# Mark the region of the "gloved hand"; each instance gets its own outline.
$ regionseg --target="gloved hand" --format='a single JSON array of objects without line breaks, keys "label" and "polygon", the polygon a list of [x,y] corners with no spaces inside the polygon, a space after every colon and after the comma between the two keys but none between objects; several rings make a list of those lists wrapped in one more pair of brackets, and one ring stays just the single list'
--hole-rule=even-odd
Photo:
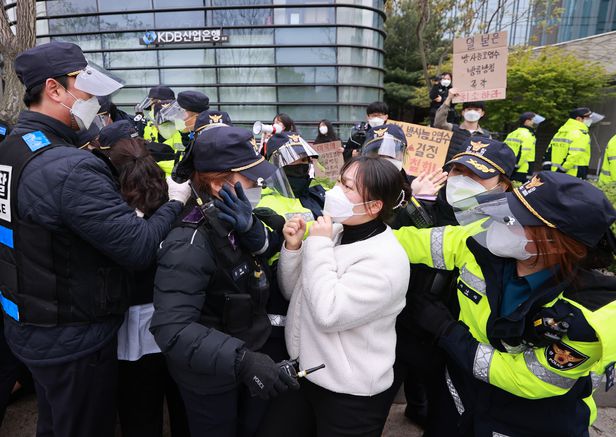
[{"label": "gloved hand", "polygon": [[236,364],[236,372],[238,377],[248,388],[252,396],[257,396],[266,400],[276,396],[286,391],[290,388],[295,389],[299,389],[299,384],[296,379],[287,373],[280,364],[275,363],[270,357],[264,354],[244,349],[238,352],[238,358]]},{"label": "gloved hand", "polygon": [[536,348],[546,347],[561,340],[567,333],[570,323],[574,316],[569,305],[559,300],[554,306],[541,308],[533,317],[527,317],[523,337],[523,341],[529,345]]},{"label": "gloved hand", "polygon": [[182,204],[186,204],[191,195],[191,190],[188,181],[182,183],[178,183],[174,181],[171,177],[167,176],[166,181],[168,185],[168,194],[169,200],[176,200],[182,203]]},{"label": "gloved hand", "polygon": [[218,218],[230,224],[237,232],[242,233],[246,232],[252,227],[253,221],[252,206],[246,196],[241,184],[238,181],[235,185],[235,194],[229,185],[225,184],[218,194],[222,200],[216,199],[214,203],[217,208],[221,211],[218,215]]},{"label": "gloved hand", "polygon": [[447,332],[450,327],[456,323],[448,308],[442,303],[438,301],[433,301],[418,293],[409,301],[411,319],[419,326],[431,334],[437,339]]}]

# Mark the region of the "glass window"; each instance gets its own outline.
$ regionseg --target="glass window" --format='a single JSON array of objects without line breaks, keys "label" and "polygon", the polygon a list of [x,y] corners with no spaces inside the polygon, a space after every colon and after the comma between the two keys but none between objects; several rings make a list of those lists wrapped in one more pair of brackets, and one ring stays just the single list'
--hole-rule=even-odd
[{"label": "glass window", "polygon": [[276,53],[277,63],[284,64],[336,64],[336,55],[335,48],[329,47],[315,47],[313,48],[277,48]]},{"label": "glass window", "polygon": [[161,69],[161,82],[170,85],[186,85],[186,86],[210,83],[216,83],[216,69],[192,68],[190,69]]},{"label": "glass window", "polygon": [[282,45],[307,44],[307,43],[316,45],[321,44],[336,44],[336,37],[335,28],[304,28],[300,30],[293,28],[278,28],[276,31],[276,43]]},{"label": "glass window", "polygon": [[[103,44],[103,49],[116,49],[139,48],[140,50],[145,52],[144,46],[139,44],[139,42],[143,34],[139,33],[125,32],[119,33],[110,33],[101,35]],[[139,53],[135,51],[135,56],[139,57]]]},{"label": "glass window", "polygon": [[207,6],[206,0],[180,0],[176,1],[162,0],[153,0],[155,10],[156,9],[163,9],[183,7],[192,7]]},{"label": "glass window", "polygon": [[282,83],[336,83],[336,71],[335,67],[278,67],[278,78],[277,82]]},{"label": "glass window", "polygon": [[350,87],[342,86],[338,88],[339,94],[339,102],[360,103],[369,103],[375,101],[379,99],[379,90],[375,88],[355,87]]},{"label": "glass window", "polygon": [[375,50],[345,47],[338,47],[338,64],[350,64],[365,65],[377,67],[382,67],[382,53]]},{"label": "glass window", "polygon": [[383,22],[382,16],[377,12],[371,10],[348,7],[339,7],[337,10],[337,24],[348,24],[358,26],[363,26],[377,28],[382,28]]},{"label": "glass window", "polygon": [[115,93],[112,98],[114,103],[118,105],[124,104],[133,106],[140,102],[148,93],[148,88],[130,88],[124,87]]},{"label": "glass window", "polygon": [[[349,122],[354,124],[358,122],[366,119],[366,106],[339,106],[339,120],[342,122]],[[340,132],[343,132],[342,128]]]},{"label": "glass window", "polygon": [[363,84],[378,85],[382,84],[383,76],[382,72],[378,70],[370,68],[350,67],[339,67],[338,70],[339,83],[343,84],[352,83]]},{"label": "glass window", "polygon": [[71,42],[77,44],[84,50],[101,50],[101,35],[78,35],[72,36],[53,37],[52,40],[56,41],[60,41]]},{"label": "glass window", "polygon": [[103,0],[99,0],[99,11],[102,12],[127,11],[132,10],[151,9],[152,7],[151,0],[125,0],[117,1]]},{"label": "glass window", "polygon": [[200,28],[205,27],[205,12],[199,11],[183,11],[181,12],[159,12],[155,14],[156,29],[175,29]]},{"label": "glass window", "polygon": [[276,106],[270,105],[220,105],[220,111],[227,111],[234,124],[241,121],[247,122],[251,124],[255,121],[259,120],[264,121],[271,122],[277,113],[277,109]]},{"label": "glass window", "polygon": [[36,35],[47,35],[49,32],[49,25],[48,20],[37,20],[36,23],[35,32],[36,30]]},{"label": "glass window", "polygon": [[99,21],[97,16],[92,16],[88,17],[77,17],[65,18],[49,19],[49,32],[51,35],[61,33],[73,34],[85,32],[94,32],[99,30]]},{"label": "glass window", "polygon": [[216,50],[217,56],[217,63],[220,65],[231,65],[254,64],[274,64],[274,48],[261,48],[239,49],[226,49],[218,48]]},{"label": "glass window", "polygon": [[154,27],[154,18],[152,13],[145,13],[143,14],[130,14],[108,15],[99,15],[100,21],[100,29],[108,31],[135,30],[138,29],[146,29]]},{"label": "glass window", "polygon": [[74,13],[78,13],[97,12],[97,0],[46,0],[47,16],[60,15],[66,15]]},{"label": "glass window", "polygon": [[221,87],[219,90],[220,102],[237,102],[241,103],[246,102],[263,102],[265,103],[276,102],[276,91],[275,87]]},{"label": "glass window", "polygon": [[279,108],[279,112],[284,112],[290,115],[294,121],[317,121],[322,119],[337,120],[337,106],[296,105],[281,105]]},{"label": "glass window", "polygon": [[[216,27],[224,26],[263,25],[272,25],[272,9],[268,8],[263,9],[241,8],[241,6],[249,6],[256,5],[271,4],[271,0],[244,0],[232,3],[239,8],[224,10],[212,10],[212,25]],[[229,0],[212,0],[212,6],[229,6]]]},{"label": "glass window", "polygon": [[273,29],[265,29],[256,28],[252,29],[223,29],[223,34],[229,35],[229,42],[225,45],[268,45],[273,44],[274,40],[273,33]]},{"label": "glass window", "polygon": [[228,68],[218,68],[218,83],[243,83],[247,84],[256,83],[276,83],[275,73],[275,69],[271,67],[248,68],[236,67],[232,67]]},{"label": "glass window", "polygon": [[87,61],[95,63],[98,65],[102,65],[104,64],[103,59],[103,54],[101,53],[85,53],[84,55]]},{"label": "glass window", "polygon": [[336,88],[331,86],[307,86],[291,87],[279,86],[278,89],[279,102],[336,102]]},{"label": "glass window", "polygon": [[178,50],[172,49],[174,50],[158,50],[160,66],[185,66],[214,65],[215,62],[214,57],[214,50],[206,49],[188,49]]},{"label": "glass window", "polygon": [[327,7],[322,8],[314,7],[306,7],[304,8],[279,8],[275,9],[275,24],[282,25],[318,24],[334,24],[335,18],[335,13],[333,8]]},{"label": "glass window", "polygon": [[113,70],[113,74],[118,76],[125,82],[125,86],[132,86],[150,87],[160,83],[158,70]]},{"label": "glass window", "polygon": [[336,2],[339,4],[352,4],[365,6],[370,7],[381,10],[384,8],[384,0],[337,0]]},{"label": "glass window", "polygon": [[140,66],[145,67],[157,67],[157,57],[155,51],[145,51],[137,53],[132,51],[128,52],[109,52],[104,54],[105,62],[105,68],[115,68],[138,67]]},{"label": "glass window", "polygon": [[337,43],[341,45],[349,44],[350,45],[359,45],[378,48],[383,48],[383,36],[378,32],[373,30],[358,28],[350,28],[340,27],[338,30],[338,34]]}]

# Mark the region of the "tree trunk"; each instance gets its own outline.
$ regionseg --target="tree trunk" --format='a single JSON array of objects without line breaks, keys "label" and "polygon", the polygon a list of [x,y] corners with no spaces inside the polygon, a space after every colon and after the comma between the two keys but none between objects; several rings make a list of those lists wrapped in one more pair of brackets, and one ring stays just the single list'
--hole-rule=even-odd
[{"label": "tree trunk", "polygon": [[418,42],[418,50],[420,55],[423,73],[427,88],[430,90],[431,88],[430,73],[429,75],[424,35],[423,36],[424,30],[430,18],[429,0],[421,0],[418,2],[419,10],[419,18],[416,30],[416,34]]}]

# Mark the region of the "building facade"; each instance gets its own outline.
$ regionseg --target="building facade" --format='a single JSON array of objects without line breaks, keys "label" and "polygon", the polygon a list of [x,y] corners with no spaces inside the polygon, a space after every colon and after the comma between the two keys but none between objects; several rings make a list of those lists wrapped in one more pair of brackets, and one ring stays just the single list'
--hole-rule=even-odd
[{"label": "building facade", "polygon": [[41,43],[53,40],[69,41],[80,44],[88,59],[106,68],[124,80],[127,85],[112,98],[117,105],[129,110],[145,96],[149,88],[158,84],[169,85],[176,93],[190,89],[202,91],[210,97],[212,107],[229,112],[235,123],[250,124],[257,120],[271,121],[276,113],[287,112],[309,136],[316,135],[316,122],[321,119],[329,119],[341,125],[348,125],[364,117],[366,104],[383,97],[384,0],[48,0],[38,2],[37,41]]}]

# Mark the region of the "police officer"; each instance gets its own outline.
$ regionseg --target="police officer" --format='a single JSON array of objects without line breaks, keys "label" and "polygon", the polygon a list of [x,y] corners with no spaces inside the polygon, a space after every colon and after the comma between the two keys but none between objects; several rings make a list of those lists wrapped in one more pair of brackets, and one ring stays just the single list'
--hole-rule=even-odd
[{"label": "police officer", "polygon": [[26,88],[24,102],[29,110],[22,111],[13,132],[0,146],[2,213],[0,220],[1,298],[7,342],[13,352],[31,371],[35,382],[39,408],[37,434],[61,436],[113,436],[115,427],[115,383],[117,371],[115,335],[126,307],[128,277],[125,268],[137,269],[146,267],[154,258],[156,249],[178,216],[189,193],[188,187],[173,185],[169,193],[170,201],[161,206],[148,221],[141,219],[122,199],[109,167],[91,152],[76,149],[77,132],[89,127],[99,108],[96,96],[115,92],[121,85],[88,64],[80,48],[72,43],[52,42],[34,47],[19,54],[14,62],[17,75]]},{"label": "police officer", "polygon": [[567,121],[556,133],[549,144],[544,157],[543,169],[546,170],[561,172],[584,179],[586,179],[591,156],[591,148],[589,130],[596,116],[589,108],[584,107],[572,110]]},{"label": "police officer", "polygon": [[197,117],[200,113],[209,109],[209,97],[201,92],[195,91],[183,91],[178,94],[177,99],[177,105],[184,110],[184,118],[183,120],[184,128],[180,129],[183,145],[187,147],[192,138],[191,132],[195,131],[195,124]]},{"label": "police officer", "polygon": [[435,336],[448,357],[446,379],[450,397],[449,408],[441,406],[440,414],[444,422],[457,424],[458,431],[433,435],[517,436],[560,435],[587,436],[589,426],[597,415],[591,393],[601,385],[608,389],[614,382],[616,299],[616,281],[597,272],[584,270],[577,265],[602,238],[616,219],[616,212],[609,201],[599,189],[569,175],[541,171],[519,188],[507,193],[475,197],[474,206],[457,214],[462,226],[425,229],[403,228],[396,232],[411,261],[442,269],[460,268],[457,297],[460,305],[459,321],[442,305],[416,293],[410,310],[420,326]]},{"label": "police officer", "polygon": [[526,182],[529,173],[532,171],[535,160],[536,148],[536,140],[535,131],[538,126],[545,119],[534,112],[525,112],[520,115],[518,121],[519,127],[506,137],[505,142],[512,150],[517,157],[516,170],[512,179],[521,182]]},{"label": "police officer", "polygon": [[151,325],[156,341],[167,358],[171,374],[177,382],[185,404],[192,435],[216,436],[254,435],[267,406],[263,399],[269,399],[290,388],[299,388],[297,381],[289,376],[266,354],[259,352],[270,336],[271,324],[266,311],[271,278],[266,259],[279,250],[281,243],[251,212],[259,201],[262,187],[278,170],[255,150],[253,135],[244,129],[222,126],[197,137],[193,146],[178,166],[192,168],[192,183],[199,197],[197,207],[187,208],[181,220],[161,245],[154,294],[155,311]]},{"label": "police officer", "polygon": [[232,120],[227,112],[223,111],[214,110],[210,109],[199,114],[196,120],[195,125],[195,132],[205,129],[209,128],[211,124],[211,126],[219,127],[220,125],[227,126],[233,126]]},{"label": "police officer", "polygon": [[616,182],[616,134],[609,141],[604,155],[600,173],[599,178],[599,182],[606,184]]}]

